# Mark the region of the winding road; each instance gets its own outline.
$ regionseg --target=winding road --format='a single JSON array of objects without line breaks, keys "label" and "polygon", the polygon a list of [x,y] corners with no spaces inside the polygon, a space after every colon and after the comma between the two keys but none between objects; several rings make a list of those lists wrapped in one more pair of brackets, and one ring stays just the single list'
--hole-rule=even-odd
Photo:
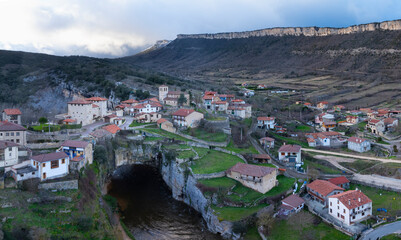
[{"label": "winding road", "polygon": [[361,239],[364,240],[374,240],[379,239],[384,236],[394,233],[400,233],[401,231],[401,221],[397,221],[397,222],[390,223],[377,228],[372,231],[368,231],[362,235]]}]

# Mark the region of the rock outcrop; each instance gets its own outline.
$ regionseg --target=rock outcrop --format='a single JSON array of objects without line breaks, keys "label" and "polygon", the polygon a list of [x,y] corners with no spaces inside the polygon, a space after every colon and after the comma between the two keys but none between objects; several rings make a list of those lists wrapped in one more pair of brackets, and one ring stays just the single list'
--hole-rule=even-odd
[{"label": "rock outcrop", "polygon": [[177,39],[193,38],[214,39],[224,39],[247,38],[253,37],[276,36],[317,36],[340,35],[359,33],[369,31],[376,31],[380,30],[387,31],[401,30],[401,20],[395,20],[393,21],[386,21],[378,23],[373,23],[350,26],[345,28],[316,27],[285,27],[269,28],[260,30],[240,32],[214,33],[216,34],[181,34],[177,35]]}]

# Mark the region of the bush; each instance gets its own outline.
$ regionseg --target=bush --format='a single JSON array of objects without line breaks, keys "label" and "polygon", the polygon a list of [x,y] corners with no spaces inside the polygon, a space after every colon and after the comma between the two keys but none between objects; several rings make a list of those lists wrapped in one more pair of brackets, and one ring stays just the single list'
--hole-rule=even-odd
[{"label": "bush", "polygon": [[75,219],[75,223],[80,231],[86,232],[90,230],[92,228],[93,224],[93,219],[89,217],[85,216],[80,216]]},{"label": "bush", "polygon": [[43,125],[44,124],[48,122],[48,119],[46,117],[43,117],[39,118],[38,122]]},{"label": "bush", "polygon": [[233,228],[232,228],[234,233],[241,234],[242,234],[246,233],[248,229],[247,228],[247,224],[245,222],[241,221],[238,221],[233,223]]}]

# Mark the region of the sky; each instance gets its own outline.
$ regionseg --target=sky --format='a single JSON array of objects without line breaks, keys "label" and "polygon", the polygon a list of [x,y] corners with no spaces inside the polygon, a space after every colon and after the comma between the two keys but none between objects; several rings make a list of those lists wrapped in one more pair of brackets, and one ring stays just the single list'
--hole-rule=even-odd
[{"label": "sky", "polygon": [[308,26],[329,27],[344,27],[357,24],[401,19],[401,1],[397,0],[248,0],[0,0],[0,49],[36,52],[58,55],[79,55],[114,58],[134,54],[150,46],[158,40],[166,39],[173,40],[177,34],[211,33],[241,31],[247,31],[273,27],[304,27]]}]

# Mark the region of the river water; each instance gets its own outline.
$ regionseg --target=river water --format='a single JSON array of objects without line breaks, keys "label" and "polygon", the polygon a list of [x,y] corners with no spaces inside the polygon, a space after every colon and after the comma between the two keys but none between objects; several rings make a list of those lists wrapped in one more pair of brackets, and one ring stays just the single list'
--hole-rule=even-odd
[{"label": "river water", "polygon": [[170,190],[163,180],[157,169],[146,165],[137,165],[125,168],[119,175],[113,177],[109,186],[109,194],[117,198],[121,211],[121,219],[133,235],[138,240],[147,239],[155,239],[159,240],[168,239],[209,239],[213,240],[222,239],[220,236],[213,234],[207,230],[206,224],[200,214],[186,204],[172,198]]}]

